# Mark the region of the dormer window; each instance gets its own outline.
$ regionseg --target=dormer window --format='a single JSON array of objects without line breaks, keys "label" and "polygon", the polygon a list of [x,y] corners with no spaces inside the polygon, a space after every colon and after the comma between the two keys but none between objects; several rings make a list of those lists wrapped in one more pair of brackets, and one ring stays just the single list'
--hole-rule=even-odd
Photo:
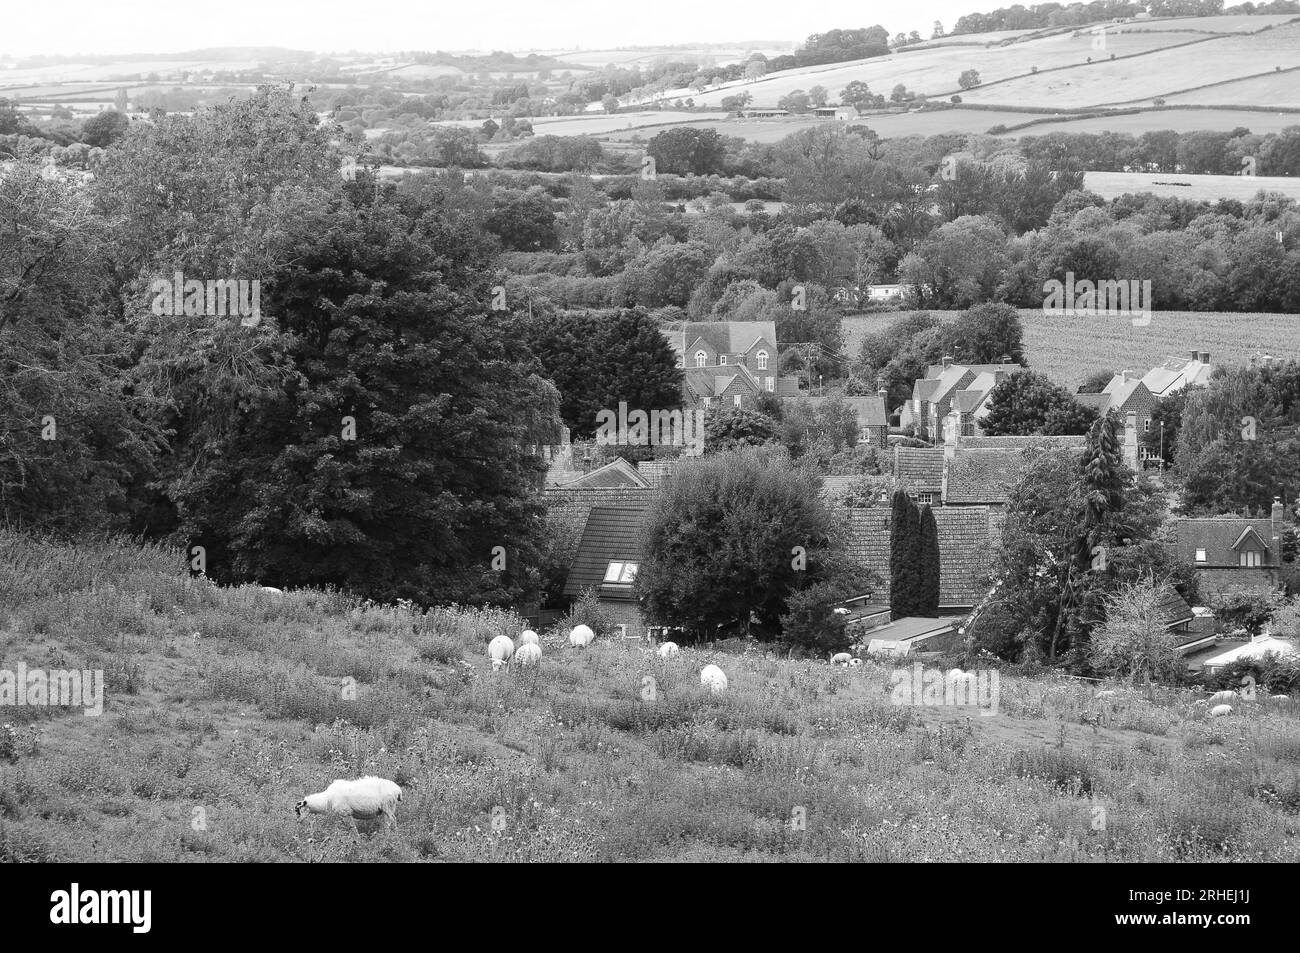
[{"label": "dormer window", "polygon": [[728,365],[728,359],[726,354],[720,354],[719,357],[719,365]]},{"label": "dormer window", "polygon": [[1261,564],[1261,553],[1257,550],[1247,550],[1239,553],[1239,565],[1242,567],[1259,567]]},{"label": "dormer window", "polygon": [[757,367],[760,370],[768,370],[768,352],[763,349],[756,353]]},{"label": "dormer window", "polygon": [[695,365],[698,369],[706,366],[707,358],[707,354],[702,350],[695,352]]}]

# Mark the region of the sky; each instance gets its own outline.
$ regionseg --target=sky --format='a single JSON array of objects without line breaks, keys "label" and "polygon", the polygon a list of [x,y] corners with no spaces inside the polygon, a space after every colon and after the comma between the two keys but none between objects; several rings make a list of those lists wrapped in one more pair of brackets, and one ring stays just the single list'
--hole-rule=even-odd
[{"label": "sky", "polygon": [[13,55],[97,53],[104,54],[163,53],[217,46],[279,46],[325,52],[411,50],[491,50],[602,49],[621,46],[760,40],[801,40],[811,33],[881,24],[892,34],[917,30],[928,39],[935,18],[950,30],[959,15],[1006,4],[995,0],[814,0],[808,4],[765,0],[706,2],[699,0],[482,0],[453,4],[438,0],[309,0],[52,0],[48,3],[4,0],[0,23],[0,53]]}]

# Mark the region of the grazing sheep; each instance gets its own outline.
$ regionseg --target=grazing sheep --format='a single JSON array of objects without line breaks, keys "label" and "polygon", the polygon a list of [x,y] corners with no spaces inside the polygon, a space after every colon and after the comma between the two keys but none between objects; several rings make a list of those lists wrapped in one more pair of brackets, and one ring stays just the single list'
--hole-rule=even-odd
[{"label": "grazing sheep", "polygon": [[660,657],[665,659],[678,656],[680,651],[678,645],[674,642],[668,641],[661,644],[658,649],[658,653]]},{"label": "grazing sheep", "polygon": [[849,664],[848,662],[849,667],[854,668],[862,666],[864,662],[859,658],[855,657],[850,659]]},{"label": "grazing sheep", "polygon": [[1212,705],[1230,704],[1238,701],[1238,696],[1235,691],[1227,690],[1214,693],[1210,696],[1208,702]]},{"label": "grazing sheep", "polygon": [[521,646],[527,644],[540,645],[540,639],[536,632],[532,630],[525,630],[521,635],[519,641]]},{"label": "grazing sheep", "polygon": [[513,641],[505,635],[498,635],[490,641],[488,648],[488,655],[492,662],[492,668],[496,670],[507,664],[515,653],[515,647]]},{"label": "grazing sheep", "polygon": [[283,590],[273,587],[265,586],[261,586],[260,588],[262,592],[277,594],[278,595],[283,594]]},{"label": "grazing sheep", "polygon": [[294,811],[300,818],[305,811],[318,814],[336,814],[350,817],[354,820],[373,820],[386,817],[396,827],[395,807],[403,798],[401,787],[392,781],[372,776],[366,776],[356,780],[334,780],[324,791],[309,795],[297,803]]},{"label": "grazing sheep", "polygon": [[1275,695],[1269,696],[1270,700],[1275,701],[1286,701],[1290,700],[1290,696],[1285,694]]},{"label": "grazing sheep", "polygon": [[1210,711],[1211,716],[1216,718],[1233,714],[1234,709],[1231,705],[1225,704],[1221,704],[1213,707]]},{"label": "grazing sheep", "polygon": [[842,652],[832,655],[830,660],[832,665],[839,665],[846,666],[852,661],[852,656],[846,652]]},{"label": "grazing sheep", "polygon": [[570,644],[576,647],[586,647],[594,640],[595,634],[592,629],[584,624],[579,624],[570,631],[569,638]]},{"label": "grazing sheep", "polygon": [[709,664],[702,669],[700,674],[701,684],[715,694],[720,694],[726,691],[728,683],[725,673],[717,666],[713,664]]},{"label": "grazing sheep", "polygon": [[542,651],[540,646],[536,643],[528,643],[526,642],[518,647],[513,656],[513,661],[519,665],[527,667],[539,664],[542,657]]}]

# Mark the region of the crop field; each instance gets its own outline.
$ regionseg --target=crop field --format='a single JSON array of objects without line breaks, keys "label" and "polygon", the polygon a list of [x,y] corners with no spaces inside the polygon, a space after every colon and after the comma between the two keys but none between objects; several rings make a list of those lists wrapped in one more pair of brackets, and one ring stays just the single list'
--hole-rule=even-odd
[{"label": "crop field", "polygon": [[[1148,326],[1135,328],[1129,319],[1119,317],[1086,319],[1050,316],[1037,309],[1021,309],[1026,355],[1030,366],[1072,390],[1096,370],[1147,370],[1171,357],[1185,357],[1193,348],[1210,352],[1214,363],[1245,363],[1253,355],[1268,353],[1278,357],[1300,359],[1300,315],[1173,311],[1155,311]],[[903,315],[899,312],[848,317],[844,321],[846,354],[856,360],[864,334],[879,332]],[[943,319],[955,318],[956,312],[930,312]]]},{"label": "crop field", "polygon": [[[1147,110],[1140,113],[1043,123],[1015,130],[1010,135],[1018,136],[1041,135],[1052,132],[1083,133],[1115,132],[1138,135],[1151,130],[1171,130],[1179,132],[1203,130],[1228,131],[1244,126],[1257,134],[1281,131],[1287,127],[1300,124],[1300,113],[1286,112],[1270,112],[1224,108],[1206,109],[1173,109]],[[1021,114],[1017,122],[1023,122],[1032,117]]]},{"label": "crop field", "polygon": [[[1091,55],[1096,62],[1066,70],[1042,72],[997,85],[970,90],[962,94],[966,102],[994,105],[1007,104],[1079,108],[1099,105],[1143,102],[1208,84],[1258,75],[1278,67],[1285,69],[1300,66],[1300,22],[1250,36],[1230,35],[1187,46],[1153,51],[1141,56],[1111,60],[1106,58],[1112,51],[1123,56],[1126,42],[1140,42],[1162,34],[1128,34],[1106,38],[1106,51],[1091,50],[1089,36],[1051,38],[1015,47],[1023,58],[1042,44],[1054,43],[1069,51],[1056,62],[1047,63],[1030,60],[1040,67],[1082,62],[1075,54]],[[1241,101],[1241,105],[1270,105]]]},{"label": "crop field", "polygon": [[1233,105],[1243,103],[1264,103],[1283,107],[1300,108],[1300,74],[1293,71],[1280,73],[1275,72],[1249,79],[1238,80],[1218,86],[1169,95],[1165,97],[1169,105],[1182,104]]},{"label": "crop field", "polygon": [[[426,614],[307,589],[275,596],[254,587],[220,588],[187,575],[180,553],[103,540],[74,547],[34,541],[0,529],[0,666],[104,671],[103,713],[47,706],[12,707],[0,734],[0,861],[583,861],[587,860],[1146,861],[1300,861],[1299,703],[1266,700],[1212,723],[1192,707],[1193,692],[1168,688],[1098,700],[1091,685],[1057,677],[1002,674],[993,708],[913,705],[892,695],[893,669],[873,662],[851,670],[722,644],[663,661],[644,644],[601,638],[583,651],[544,631],[541,666],[492,672],[484,646],[497,633],[519,634],[522,620],[498,610],[435,609]],[[405,789],[395,827],[314,815],[295,818],[293,804],[337,779],[369,774],[390,778]],[[699,685],[698,669],[709,661],[728,672],[728,691],[710,696]]]},{"label": "crop field", "polygon": [[1090,171],[1085,174],[1085,188],[1107,199],[1112,199],[1121,194],[1146,192],[1189,200],[1214,201],[1221,199],[1250,200],[1260,191],[1278,192],[1300,201],[1300,177],[1259,177],[1224,175],[1193,175],[1156,173],[1102,172]]}]

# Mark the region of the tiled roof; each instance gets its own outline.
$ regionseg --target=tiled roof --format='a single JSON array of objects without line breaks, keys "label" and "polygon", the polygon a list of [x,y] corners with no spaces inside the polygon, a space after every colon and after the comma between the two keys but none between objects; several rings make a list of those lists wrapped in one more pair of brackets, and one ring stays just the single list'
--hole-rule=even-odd
[{"label": "tiled roof", "polygon": [[637,462],[637,470],[647,482],[650,487],[657,487],[666,480],[678,462],[678,458],[667,458]]},{"label": "tiled roof", "polygon": [[940,555],[940,607],[974,607],[984,591],[984,575],[989,565],[992,542],[990,535],[989,508],[980,506],[966,507],[939,507],[932,508],[938,531]]},{"label": "tiled roof", "polygon": [[970,504],[1007,503],[1011,490],[1021,477],[1026,460],[1023,450],[1017,449],[967,448],[963,446],[957,448],[948,465],[947,485],[944,500],[945,504]]},{"label": "tiled roof", "polygon": [[935,618],[915,617],[904,617],[868,630],[867,638],[872,640],[879,639],[887,642],[913,640],[919,638],[928,638],[954,630],[961,621],[960,617]]},{"label": "tiled roof", "polygon": [[[983,576],[988,566],[991,547],[991,515],[988,507],[934,507],[933,511],[939,536],[940,562],[940,606],[952,608],[974,606],[983,592]],[[891,512],[887,505],[867,508],[847,508],[836,511],[846,523],[848,552],[862,564],[876,573],[882,582],[880,596],[888,598],[890,549],[888,520]]]},{"label": "tiled roof", "polygon": [[1181,623],[1193,619],[1194,614],[1191,608],[1172,585],[1167,585],[1160,591],[1159,606],[1170,625]]},{"label": "tiled roof", "polygon": [[1014,449],[1031,447],[1083,449],[1086,445],[1086,435],[1068,435],[1050,436],[1036,435],[1022,436],[964,436],[960,438],[960,448],[965,449]]},{"label": "tiled roof", "polygon": [[943,472],[943,449],[904,447],[895,445],[895,457],[894,474],[897,479],[906,484],[907,489],[912,492],[938,492],[942,490]]},{"label": "tiled roof", "polygon": [[888,426],[888,417],[883,398],[877,397],[868,397],[813,397],[807,398],[815,409],[829,401],[838,400],[853,409],[857,419],[857,424],[859,428]]},{"label": "tiled roof", "polygon": [[[1233,548],[1247,528],[1252,528],[1269,548],[1261,556],[1261,566],[1273,566],[1277,564],[1277,554],[1273,553],[1272,526],[1270,519],[1249,519],[1233,517],[1185,518],[1176,520],[1174,526],[1177,551],[1184,561],[1200,567],[1239,567],[1239,550]],[[1196,552],[1201,549],[1205,550],[1206,559],[1200,563],[1196,559]]]},{"label": "tiled roof", "polygon": [[777,378],[775,382],[775,394],[781,397],[792,396],[796,396],[800,393],[799,378],[792,376],[783,376]]},{"label": "tiled roof", "polygon": [[1098,411],[1099,415],[1105,413],[1110,405],[1112,395],[1104,392],[1098,392],[1094,393],[1077,393],[1073,395],[1075,400],[1083,406],[1090,407]]},{"label": "tiled roof", "polygon": [[576,479],[563,484],[565,488],[598,488],[627,486],[643,488],[650,485],[635,467],[622,458],[616,458],[611,462],[580,476]]},{"label": "tiled roof", "polygon": [[717,353],[734,354],[745,353],[761,338],[775,348],[777,337],[774,321],[715,321],[711,322],[690,322],[675,328],[665,328],[664,332],[675,352],[685,357],[683,349],[689,350],[701,339]]},{"label": "tiled roof", "polygon": [[633,601],[631,585],[613,585],[603,582],[609,562],[642,562],[641,527],[649,511],[649,506],[619,505],[594,506],[590,512],[578,548],[577,555],[566,580],[564,595],[577,596],[583,589],[598,587],[602,599],[612,599],[618,601]]}]

